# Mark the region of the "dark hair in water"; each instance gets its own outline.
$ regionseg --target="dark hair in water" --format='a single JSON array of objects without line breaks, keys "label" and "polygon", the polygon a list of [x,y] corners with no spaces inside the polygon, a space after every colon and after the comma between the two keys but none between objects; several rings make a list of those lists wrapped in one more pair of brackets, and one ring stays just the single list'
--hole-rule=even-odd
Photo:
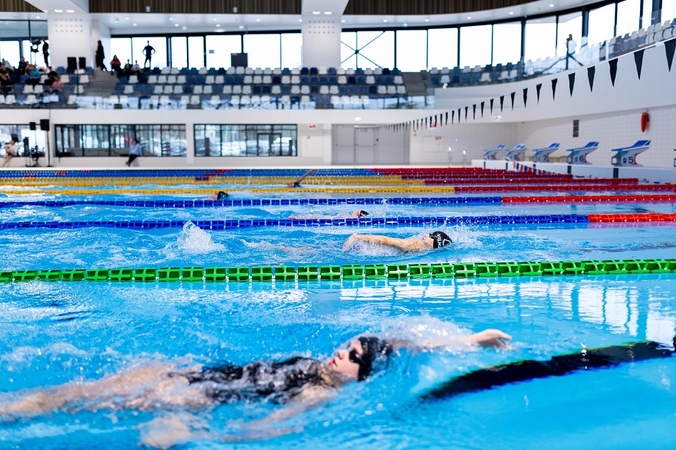
[{"label": "dark hair in water", "polygon": [[389,356],[393,350],[392,345],[386,341],[375,337],[360,337],[358,339],[361,344],[363,350],[360,363],[359,361],[358,381],[362,381],[366,379],[373,370],[374,366],[384,362],[385,357]]},{"label": "dark hair in water", "polygon": [[446,246],[452,242],[451,238],[443,232],[439,231],[435,231],[428,236],[433,239],[433,248],[435,249]]},{"label": "dark hair in water", "polygon": [[366,216],[370,215],[369,214],[367,211],[361,210],[360,210],[357,217],[360,218]]},{"label": "dark hair in water", "polygon": [[227,198],[229,196],[228,193],[227,193],[223,191],[218,191],[217,195],[217,199],[220,200]]}]

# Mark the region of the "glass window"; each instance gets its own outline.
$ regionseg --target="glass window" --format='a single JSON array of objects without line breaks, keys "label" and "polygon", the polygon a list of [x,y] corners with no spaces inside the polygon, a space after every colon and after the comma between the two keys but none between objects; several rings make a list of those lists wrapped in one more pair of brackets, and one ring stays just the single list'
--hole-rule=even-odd
[{"label": "glass window", "polygon": [[603,7],[595,9],[590,11],[589,16],[588,45],[593,45],[607,40],[613,37],[614,33],[615,13],[615,4],[610,4]]},{"label": "glass window", "polygon": [[196,157],[225,156],[297,156],[297,125],[194,125],[195,143]]},{"label": "glass window", "polygon": [[428,30],[428,68],[436,67],[439,68],[448,67],[450,68],[458,66],[458,56],[457,52],[458,36],[458,28],[447,28],[445,29],[432,29]]},{"label": "glass window", "polygon": [[[13,136],[18,137],[19,155],[23,156],[29,154],[34,155],[38,153],[44,158],[46,144],[45,139],[46,133],[36,130],[30,130],[29,124],[21,125],[6,125],[0,125],[0,142],[4,143],[9,142]],[[5,156],[5,152],[1,149],[5,147],[0,147],[0,155]]]},{"label": "glass window", "polygon": [[294,68],[302,66],[302,33],[285,33],[281,35],[281,68]]},{"label": "glass window", "polygon": [[41,38],[48,37],[48,21],[30,21],[30,32],[31,38]]},{"label": "glass window", "polygon": [[375,68],[379,67],[386,68],[394,68],[394,31],[363,31],[357,33],[357,42],[359,53],[357,56],[357,67],[364,68]]},{"label": "glass window", "polygon": [[494,65],[500,63],[506,64],[510,62],[515,63],[519,61],[521,56],[521,22],[513,22],[511,23],[495,24],[493,27],[493,53],[492,62]]},{"label": "glass window", "polygon": [[[662,22],[669,20],[671,20],[676,17],[676,0],[662,0],[662,7],[661,18]],[[643,1],[649,1],[645,0]],[[619,18],[618,21],[619,23]]]},{"label": "glass window", "polygon": [[616,29],[617,27],[616,36],[623,36],[628,33],[630,34],[639,29],[640,0],[625,0],[617,4],[617,22]]},{"label": "glass window", "polygon": [[246,34],[244,37],[244,52],[248,53],[248,63],[250,67],[261,68],[277,68],[281,66],[280,55],[280,34]]},{"label": "glass window", "polygon": [[221,67],[226,68],[231,66],[231,53],[241,53],[241,35],[210,35],[212,36],[206,36],[207,56],[207,67],[213,68],[217,68]]},{"label": "glass window", "polygon": [[188,66],[192,68],[200,68],[205,67],[204,42],[204,38],[201,36],[192,36],[188,38]]},{"label": "glass window", "polygon": [[18,65],[20,58],[20,52],[19,41],[0,41],[0,58],[7,60],[14,68]]},{"label": "glass window", "polygon": [[397,51],[396,60],[397,68],[403,71],[413,72],[427,69],[427,55],[425,50],[427,47],[427,30],[400,30],[396,32],[397,46]]},{"label": "glass window", "polygon": [[571,35],[577,46],[577,52],[582,44],[582,16],[581,12],[576,12],[570,14],[559,16],[558,32],[557,53],[560,56],[566,56],[567,43],[566,42],[569,35]]},{"label": "glass window", "polygon": [[167,63],[167,58],[166,37],[151,37],[149,38],[132,38],[133,59],[132,64],[137,63],[143,68],[145,64],[145,46],[150,45],[155,51],[151,57],[151,67],[166,67]]},{"label": "glass window", "polygon": [[183,36],[176,37],[171,37],[171,63],[172,67],[183,68],[188,67],[187,50],[187,38]]},{"label": "glass window", "polygon": [[353,69],[357,67],[357,53],[356,55],[357,45],[356,41],[357,37],[357,32],[341,32],[341,67],[346,68],[353,68]]},{"label": "glass window", "polygon": [[643,0],[642,26],[642,28],[646,28],[650,26],[651,25],[652,15],[652,0]]},{"label": "glass window", "polygon": [[556,41],[556,17],[547,17],[527,21],[525,31],[525,60],[535,61],[538,59],[543,59],[555,55]]},{"label": "glass window", "polygon": [[472,67],[478,65],[482,66],[491,63],[491,25],[482,25],[478,26],[469,26],[460,28],[460,66],[468,66]]},{"label": "glass window", "polygon": [[186,156],[186,140],[185,125],[163,124],[159,125],[55,125],[57,156],[62,155],[86,157],[103,157],[127,156],[131,139],[137,139],[141,145],[143,156]]},{"label": "glass window", "polygon": [[[17,40],[21,38],[25,38],[29,37],[28,25],[28,21],[20,20],[6,20],[4,21],[0,21],[0,38],[4,39],[11,38],[17,38]],[[45,33],[45,37],[47,36]]]},{"label": "glass window", "polygon": [[110,60],[112,60],[113,56],[117,55],[118,59],[121,61],[123,66],[127,61],[131,61],[131,38],[111,38],[110,42],[111,52]]}]

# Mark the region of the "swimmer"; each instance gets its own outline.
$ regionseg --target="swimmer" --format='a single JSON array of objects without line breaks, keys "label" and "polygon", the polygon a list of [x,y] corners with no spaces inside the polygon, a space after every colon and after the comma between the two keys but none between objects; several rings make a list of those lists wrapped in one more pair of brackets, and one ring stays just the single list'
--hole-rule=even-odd
[{"label": "swimmer", "polygon": [[359,242],[361,242],[394,248],[405,253],[415,253],[422,252],[444,247],[452,242],[451,238],[445,233],[441,231],[437,231],[423,236],[414,236],[404,239],[391,237],[380,235],[368,235],[352,234],[346,241],[343,246],[343,250],[350,250]]},{"label": "swimmer", "polygon": [[369,215],[369,213],[363,210],[356,210],[348,215],[338,214],[334,216],[322,215],[309,215],[293,216],[289,216],[289,219],[322,219],[345,218],[360,218],[365,217]]},{"label": "swimmer", "polygon": [[315,169],[311,169],[307,171],[302,175],[292,182],[288,183],[287,182],[287,187],[290,188],[298,188],[302,187],[301,182],[310,175],[315,173],[318,171]]},{"label": "swimmer", "polygon": [[[141,365],[91,381],[74,381],[63,385],[24,394],[16,401],[0,403],[0,419],[25,418],[49,413],[58,410],[72,413],[83,410],[126,409],[146,411],[168,410],[179,408],[183,410],[199,410],[231,402],[257,400],[287,405],[285,409],[279,410],[261,421],[249,423],[249,427],[275,420],[285,419],[333,398],[340,387],[348,383],[365,381],[376,371],[384,369],[388,359],[397,354],[401,348],[416,351],[441,348],[461,350],[482,347],[508,349],[511,336],[499,330],[489,329],[471,335],[455,336],[442,336],[415,344],[408,341],[361,335],[351,340],[325,361],[302,356],[295,356],[282,361],[260,361],[240,366],[229,364],[181,368],[175,363],[153,363]],[[185,420],[176,420],[151,430],[143,438],[145,444],[163,448],[198,437],[234,441],[249,440],[272,437],[260,434],[270,430],[250,429],[240,435],[200,435],[190,430]],[[168,421],[161,417],[160,423]]]},{"label": "swimmer", "polygon": [[229,194],[223,191],[219,191],[215,193],[208,199],[215,200],[224,200],[228,198],[229,196]]}]

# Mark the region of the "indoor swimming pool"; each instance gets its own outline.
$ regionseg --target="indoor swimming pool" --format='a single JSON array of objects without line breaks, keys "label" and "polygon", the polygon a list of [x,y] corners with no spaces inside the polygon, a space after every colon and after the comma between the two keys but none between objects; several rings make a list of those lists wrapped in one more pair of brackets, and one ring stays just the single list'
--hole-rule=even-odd
[{"label": "indoor swimming pool", "polygon": [[[309,187],[260,193],[238,183],[210,185],[178,184],[172,188],[231,191],[228,201],[208,201],[203,194],[170,196],[161,182],[111,183],[112,190],[141,190],[145,193],[79,195],[69,191],[91,187],[2,183],[0,205],[0,372],[0,448],[130,448],[155,443],[181,428],[194,434],[165,441],[183,448],[421,448],[566,448],[585,446],[619,449],[674,447],[676,365],[671,355],[676,324],[675,201],[658,197],[675,191],[663,190],[649,198],[617,201],[641,190],[573,191],[555,194],[543,188],[536,195],[606,195],[604,201],[507,202],[502,192],[362,193],[355,188],[369,183],[344,182],[345,192],[311,192]],[[131,408],[117,392],[106,392],[103,405],[89,398],[39,414],[3,413],[9,405],[44,389],[75,382],[81,384],[155,364],[171,364],[178,370],[201,364],[208,366],[282,360],[296,356],[328,360],[352,338],[365,333],[424,346],[431,341],[444,344],[421,351],[399,348],[363,382],[346,383],[324,402],[291,415],[279,415],[286,407],[265,396],[200,407],[147,405]],[[343,248],[352,233],[421,237],[437,229],[446,232],[453,243],[424,253],[407,253],[366,243]],[[459,343],[466,335],[486,329],[499,329],[512,336],[509,349],[482,348]],[[622,354],[618,358],[595,359],[596,350]],[[481,384],[457,383],[469,376],[481,377]],[[541,370],[514,372],[539,362]],[[356,209],[369,212],[360,218],[348,217]],[[646,354],[631,345],[652,345]]]}]

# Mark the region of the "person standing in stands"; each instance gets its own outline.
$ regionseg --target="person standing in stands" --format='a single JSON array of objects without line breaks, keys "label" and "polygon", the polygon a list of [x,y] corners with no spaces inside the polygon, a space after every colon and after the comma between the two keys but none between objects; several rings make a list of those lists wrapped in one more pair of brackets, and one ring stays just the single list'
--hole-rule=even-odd
[{"label": "person standing in stands", "polygon": [[568,38],[566,40],[566,70],[570,69],[569,68],[569,61],[571,58],[574,60],[576,59],[572,56],[575,52],[577,45],[572,36],[572,34],[569,34]]},{"label": "person standing in stands", "polygon": [[102,70],[103,71],[107,71],[107,68],[104,61],[105,61],[105,57],[104,50],[101,40],[98,40],[98,44],[96,49],[95,58],[96,67]]},{"label": "person standing in stands", "polygon": [[125,164],[129,167],[130,167],[134,160],[139,156],[141,156],[141,147],[137,139],[133,138],[131,142],[129,153],[129,158],[127,162]]},{"label": "person standing in stands", "polygon": [[150,45],[149,41],[147,41],[147,45],[144,47],[143,51],[145,55],[144,68],[150,68],[151,66],[151,62],[152,56],[155,52],[155,49]]},{"label": "person standing in stands", "polygon": [[45,67],[49,67],[49,44],[46,40],[46,38],[42,38],[42,50],[45,66]]}]

